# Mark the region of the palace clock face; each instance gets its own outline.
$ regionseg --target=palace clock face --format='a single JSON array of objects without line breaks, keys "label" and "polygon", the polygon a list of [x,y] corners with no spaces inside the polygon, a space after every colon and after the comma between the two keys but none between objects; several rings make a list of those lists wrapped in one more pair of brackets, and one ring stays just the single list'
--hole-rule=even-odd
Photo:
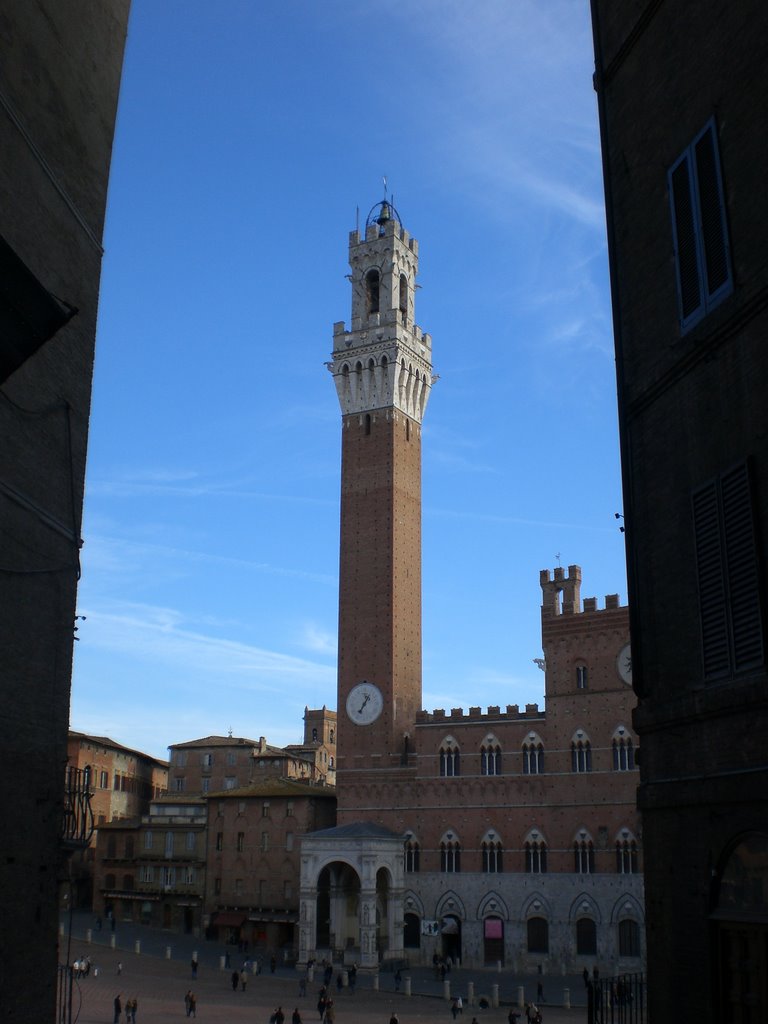
[{"label": "palace clock face", "polygon": [[629,643],[623,646],[618,655],[617,660],[617,670],[620,677],[627,685],[631,685],[632,681],[632,668],[631,647]]},{"label": "palace clock face", "polygon": [[382,693],[375,684],[364,681],[354,686],[347,697],[346,706],[347,714],[351,721],[359,725],[367,725],[373,723],[382,713],[384,701]]}]

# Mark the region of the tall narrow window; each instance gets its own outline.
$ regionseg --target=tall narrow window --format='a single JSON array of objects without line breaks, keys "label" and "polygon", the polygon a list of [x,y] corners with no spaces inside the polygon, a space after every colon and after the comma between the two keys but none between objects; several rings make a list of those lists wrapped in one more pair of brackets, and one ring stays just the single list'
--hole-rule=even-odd
[{"label": "tall narrow window", "polygon": [[375,269],[370,269],[365,276],[366,300],[366,306],[367,316],[379,312],[379,303],[380,281],[379,271]]},{"label": "tall narrow window", "polygon": [[697,490],[693,495],[693,514],[704,678],[710,680],[727,677],[761,666],[765,661],[758,567],[754,533],[752,492],[748,463],[741,463]]},{"label": "tall narrow window", "polygon": [[450,740],[446,740],[440,750],[439,755],[439,773],[441,777],[451,777],[460,775],[460,755],[459,748]]},{"label": "tall narrow window", "polygon": [[612,741],[613,767],[614,771],[629,771],[635,768],[634,750],[631,738],[623,735],[616,735]]},{"label": "tall narrow window", "polygon": [[501,750],[498,744],[490,743],[481,747],[481,775],[501,775]]},{"label": "tall narrow window", "polygon": [[523,758],[523,774],[539,774],[544,772],[544,747],[539,738],[535,736],[523,744],[522,750]]},{"label": "tall narrow window", "polygon": [[588,675],[587,665],[576,665],[576,681],[577,689],[587,689]]},{"label": "tall narrow window", "polygon": [[683,331],[691,327],[732,291],[733,284],[730,261],[724,194],[714,120],[711,120],[687,148],[670,170],[668,175],[676,265],[680,323]]},{"label": "tall narrow window", "polygon": [[527,873],[547,873],[547,850],[546,845],[543,840],[537,839],[531,839],[525,843],[525,852],[526,860],[525,869]]},{"label": "tall narrow window", "polygon": [[501,843],[497,841],[485,840],[482,844],[482,871],[485,873],[500,873],[503,871],[502,850]]},{"label": "tall narrow window", "polygon": [[441,863],[441,872],[446,873],[455,873],[460,872],[460,844],[456,841],[452,839],[448,839],[440,843]]},{"label": "tall narrow window", "polygon": [[407,316],[408,306],[408,282],[405,274],[401,274],[399,280],[399,308],[401,315],[401,319],[405,322]]},{"label": "tall narrow window", "polygon": [[594,846],[591,839],[579,837],[574,844],[574,871],[578,874],[591,874],[595,872]]},{"label": "tall narrow window", "polygon": [[420,869],[420,846],[418,841],[412,839],[405,843],[404,849],[405,859],[405,871],[409,873],[417,873]]},{"label": "tall narrow window", "polygon": [[572,771],[577,773],[590,772],[592,769],[591,745],[589,740],[579,738],[571,743],[571,757]]},{"label": "tall narrow window", "polygon": [[616,840],[616,863],[617,873],[622,874],[634,874],[638,873],[638,859],[637,842],[632,838],[624,837]]}]

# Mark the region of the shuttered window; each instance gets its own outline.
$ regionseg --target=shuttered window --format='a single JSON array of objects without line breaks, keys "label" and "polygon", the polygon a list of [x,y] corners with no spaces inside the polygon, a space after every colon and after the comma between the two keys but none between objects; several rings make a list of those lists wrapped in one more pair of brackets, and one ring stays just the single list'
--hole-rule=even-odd
[{"label": "shuttered window", "polygon": [[669,170],[669,186],[681,329],[687,330],[731,292],[733,285],[731,270],[724,196],[714,120],[711,120]]},{"label": "shuttered window", "polygon": [[712,680],[729,677],[762,665],[764,660],[762,619],[757,556],[754,534],[752,499],[748,463],[742,463],[697,490],[693,495],[693,508],[704,678]]}]

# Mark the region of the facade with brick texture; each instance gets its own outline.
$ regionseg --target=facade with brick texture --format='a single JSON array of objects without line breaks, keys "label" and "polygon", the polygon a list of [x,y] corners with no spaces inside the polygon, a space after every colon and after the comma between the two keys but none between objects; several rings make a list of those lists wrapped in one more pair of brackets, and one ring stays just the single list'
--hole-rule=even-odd
[{"label": "facade with brick texture", "polygon": [[764,234],[768,212],[764,126],[768,113],[768,7],[760,0],[701,0],[699,4],[593,0],[592,9],[611,271],[635,687],[639,702],[633,721],[642,745],[639,800],[643,821],[646,888],[649,1018],[659,1024],[685,1017],[699,1022],[768,1020],[768,802],[765,554],[768,544],[768,267]]}]

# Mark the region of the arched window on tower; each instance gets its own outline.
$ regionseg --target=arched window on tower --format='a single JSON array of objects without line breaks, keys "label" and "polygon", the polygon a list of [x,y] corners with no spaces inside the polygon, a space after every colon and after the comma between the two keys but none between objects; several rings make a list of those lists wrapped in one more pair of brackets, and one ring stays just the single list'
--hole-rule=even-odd
[{"label": "arched window on tower", "polygon": [[588,670],[586,665],[582,663],[576,664],[576,681],[577,689],[586,689],[588,684]]},{"label": "arched window on tower", "polygon": [[408,308],[408,281],[405,274],[401,274],[399,280],[399,307],[402,322],[406,323]]},{"label": "arched window on tower", "polygon": [[370,269],[365,276],[366,300],[366,311],[368,316],[379,312],[380,275],[378,269]]},{"label": "arched window on tower", "polygon": [[447,737],[442,744],[439,753],[439,773],[441,777],[452,777],[460,775],[460,754],[459,747],[451,737]]},{"label": "arched window on tower", "polygon": [[371,433],[371,415],[366,413],[364,423],[364,434],[368,437]]}]

